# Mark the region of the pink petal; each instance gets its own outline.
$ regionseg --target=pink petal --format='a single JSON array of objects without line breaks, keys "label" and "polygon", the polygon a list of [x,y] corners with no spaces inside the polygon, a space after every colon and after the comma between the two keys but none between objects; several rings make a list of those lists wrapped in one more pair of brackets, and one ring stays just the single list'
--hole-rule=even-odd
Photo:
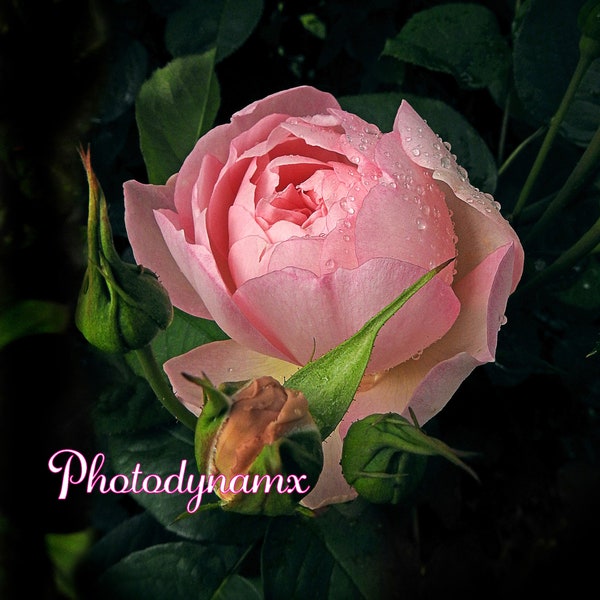
[{"label": "pink petal", "polygon": [[[523,251],[519,240],[515,232],[499,211],[498,204],[494,202],[490,194],[483,193],[470,184],[466,171],[458,165],[455,158],[437,135],[429,127],[407,102],[403,101],[398,111],[393,128],[400,134],[402,145],[407,154],[415,164],[431,170],[434,179],[445,183],[457,198],[479,213],[482,219],[476,220],[473,215],[467,216],[469,225],[475,224],[472,231],[480,231],[484,227],[486,232],[477,234],[478,244],[469,243],[469,247],[479,252],[479,257],[472,257],[471,266],[459,265],[457,270],[466,272],[484,256],[505,243],[513,242],[515,249],[515,268],[513,272],[512,290],[514,290],[522,274],[523,262]],[[462,210],[458,202],[451,203],[451,193],[448,200],[452,210],[460,210],[462,214],[455,216],[459,241],[464,237],[465,228],[462,219],[469,211]],[[461,248],[461,253],[469,250]]]},{"label": "pink petal", "polygon": [[[421,268],[392,259],[373,259],[353,270],[339,269],[320,278],[308,271],[292,268],[271,272],[260,278],[248,281],[235,292],[234,299],[249,320],[277,347],[285,347],[291,361],[302,364],[325,353],[358,331],[364,323],[398,296],[425,272]],[[394,366],[440,338],[452,325],[459,311],[459,304],[452,290],[440,277],[436,277],[414,296],[381,330],[373,351],[370,369],[379,370]]]},{"label": "pink petal", "polygon": [[358,394],[340,425],[343,436],[352,422],[373,413],[396,412],[408,416],[408,405],[414,410],[420,424],[424,424],[442,409],[468,375],[477,366],[494,360],[498,333],[510,291],[515,253],[513,244],[508,244],[487,257],[477,268],[454,286],[461,303],[461,311],[452,329],[440,340],[425,350],[418,360],[408,360],[387,373],[370,390]]},{"label": "pink petal", "polygon": [[200,414],[203,404],[202,389],[182,376],[183,373],[201,377],[204,373],[215,386],[225,382],[244,381],[262,376],[269,375],[283,382],[299,368],[295,365],[249,350],[232,340],[224,340],[210,343],[196,348],[184,354],[168,360],[163,367],[173,387],[174,391],[188,409],[196,415]]},{"label": "pink petal", "polygon": [[[156,219],[177,267],[201,297],[211,319],[215,320],[228,335],[242,344],[258,352],[285,359],[285,350],[279,350],[270,343],[244,315],[233,301],[231,295],[222,278],[210,249],[200,245],[194,245],[187,243],[182,231],[177,229],[166,214],[157,211]],[[190,306],[179,306],[183,311],[193,313]]]},{"label": "pink petal", "polygon": [[324,464],[322,474],[314,488],[303,499],[301,504],[311,509],[315,510],[328,504],[345,502],[356,498],[357,494],[355,490],[348,484],[343,476],[342,469],[340,464],[342,449],[342,441],[338,430],[337,429],[323,442]]},{"label": "pink petal", "polygon": [[[386,256],[409,262],[428,270],[440,264],[456,255],[454,228],[443,194],[435,187],[431,187],[431,180],[416,167],[412,166],[411,184],[406,187],[400,184],[395,188],[387,186],[379,186],[370,192],[365,198],[356,219],[356,246],[357,256],[360,263],[375,257]],[[446,274],[448,284],[452,281],[452,274],[450,270]]]},{"label": "pink petal", "polygon": [[[173,256],[157,223],[154,211],[160,209],[174,210],[173,198],[174,180],[170,180],[166,186],[143,185],[135,181],[129,181],[124,184],[125,210],[125,222],[130,243],[137,263],[155,272],[168,292],[172,303],[186,312],[205,318],[211,317],[199,295],[182,272]],[[179,224],[171,225],[174,230],[178,228]]]}]

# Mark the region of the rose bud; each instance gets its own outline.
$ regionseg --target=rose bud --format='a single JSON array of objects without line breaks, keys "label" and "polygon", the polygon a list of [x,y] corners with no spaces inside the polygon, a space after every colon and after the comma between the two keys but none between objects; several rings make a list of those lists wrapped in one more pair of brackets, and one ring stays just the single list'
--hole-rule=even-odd
[{"label": "rose bud", "polygon": [[352,424],[349,429],[344,440],[341,463],[344,476],[349,484],[363,497],[374,503],[389,503],[396,504],[406,499],[415,492],[426,467],[427,456],[438,455],[443,456],[478,479],[473,470],[460,460],[457,453],[442,442],[427,435],[419,428],[400,415],[391,414],[374,414]]},{"label": "rose bud", "polygon": [[291,513],[298,509],[298,503],[317,481],[323,465],[321,437],[308,409],[308,403],[301,392],[283,387],[274,377],[264,376],[251,381],[213,387],[208,379],[184,375],[190,381],[201,386],[204,393],[204,407],[196,425],[195,445],[196,459],[200,472],[217,477],[224,476],[215,489],[225,509],[248,514],[278,515]]},{"label": "rose bud", "polygon": [[77,326],[89,343],[107,352],[126,352],[144,347],[163,329],[169,325],[173,316],[173,308],[168,295],[154,273],[142,267],[124,262],[118,255],[114,246],[105,196],[92,169],[89,153],[80,152],[87,174],[89,189],[88,242],[87,266],[77,304],[75,319]]}]

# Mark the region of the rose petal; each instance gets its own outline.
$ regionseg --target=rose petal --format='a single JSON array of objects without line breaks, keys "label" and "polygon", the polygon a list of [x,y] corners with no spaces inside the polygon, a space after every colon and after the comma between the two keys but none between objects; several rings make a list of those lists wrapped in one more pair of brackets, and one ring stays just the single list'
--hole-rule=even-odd
[{"label": "rose petal", "polygon": [[202,388],[182,376],[183,373],[201,377],[204,373],[215,386],[225,382],[243,381],[267,375],[274,377],[282,383],[298,369],[296,365],[249,350],[232,340],[226,340],[211,343],[195,348],[184,354],[168,360],[163,367],[177,395],[188,409],[196,415],[200,414],[203,404]]},{"label": "rose petal", "polygon": [[[285,347],[291,360],[301,365],[325,353],[358,331],[366,322],[424,274],[424,269],[392,259],[373,259],[353,270],[340,269],[319,278],[310,272],[293,268],[272,272],[260,278],[248,281],[236,291],[233,297],[249,320],[275,345]],[[370,370],[380,370],[394,366],[440,338],[453,324],[459,311],[459,304],[451,288],[437,276],[414,296],[407,303],[381,330],[374,347]]]},{"label": "rose petal", "polygon": [[[168,292],[172,303],[186,312],[204,318],[212,318],[199,295],[181,271],[167,244],[155,217],[155,210],[164,209],[174,210],[173,197],[174,182],[173,178],[164,186],[145,185],[134,181],[129,181],[124,184],[125,212],[125,222],[130,243],[137,263],[155,272]],[[179,226],[176,216],[172,213],[175,223],[170,224],[175,231]]]},{"label": "rose petal", "polygon": [[[400,106],[394,124],[394,130],[400,134],[401,143],[407,154],[415,164],[431,170],[434,179],[444,182],[452,191],[454,195],[479,213],[485,218],[478,221],[466,211],[462,210],[460,216],[456,215],[454,220],[458,227],[463,226],[462,218],[467,218],[470,224],[476,222],[478,242],[462,249],[462,253],[479,251],[479,259],[505,243],[513,242],[515,250],[515,265],[513,276],[512,290],[514,290],[521,276],[523,267],[523,251],[518,236],[499,211],[498,204],[494,202],[490,194],[483,193],[470,184],[466,171],[458,165],[454,156],[425,122],[407,102],[403,101]],[[465,255],[457,267],[459,274],[470,271],[470,266],[464,267]],[[460,210],[460,203],[452,202],[449,194],[449,204],[453,210]],[[473,255],[471,263],[476,264],[480,261]],[[457,230],[460,243],[462,234]],[[485,234],[481,233],[481,227],[485,227]]]},{"label": "rose petal", "polygon": [[407,414],[409,404],[414,411],[420,424],[424,424],[442,409],[458,388],[475,367],[494,360],[498,332],[504,313],[511,284],[515,252],[513,244],[508,244],[487,257],[481,264],[454,286],[461,303],[461,311],[452,329],[440,340],[425,350],[419,359],[406,361],[384,375],[379,382],[369,390],[358,394],[342,422],[341,431],[343,436],[352,422],[375,412],[391,412]]},{"label": "rose petal", "polygon": [[[210,249],[200,245],[194,245],[187,243],[181,230],[176,229],[166,212],[156,212],[156,220],[168,245],[168,249],[176,263],[177,267],[200,296],[211,318],[216,321],[225,333],[242,344],[258,352],[284,359],[288,358],[284,348],[278,349],[269,342],[253,324],[249,322],[232,299],[231,295],[222,278]],[[181,308],[190,313],[189,307]]]},{"label": "rose petal", "polygon": [[345,480],[340,463],[342,451],[342,441],[338,430],[336,429],[323,443],[324,464],[322,474],[314,488],[302,499],[301,504],[313,510],[315,510],[328,504],[346,502],[356,498],[357,493]]}]

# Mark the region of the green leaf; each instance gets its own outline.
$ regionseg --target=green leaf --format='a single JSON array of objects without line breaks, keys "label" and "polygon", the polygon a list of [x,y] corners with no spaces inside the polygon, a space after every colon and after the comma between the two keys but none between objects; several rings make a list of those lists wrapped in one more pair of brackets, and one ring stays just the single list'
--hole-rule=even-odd
[{"label": "green leaf", "polygon": [[225,581],[223,586],[218,589],[216,593],[212,596],[212,600],[238,600],[242,599],[247,600],[261,600],[263,596],[260,591],[253,583],[247,579],[236,574],[234,574]]},{"label": "green leaf", "polygon": [[519,30],[515,36],[513,56],[515,85],[520,100],[535,125],[546,124],[556,111],[566,90],[578,60],[580,31],[577,22],[579,10],[586,0],[530,0]]},{"label": "green leaf", "polygon": [[494,13],[485,7],[474,4],[450,3],[424,10],[410,18],[395,38],[387,40],[383,53],[403,61],[423,67],[430,70],[452,74],[464,88],[474,89],[488,86],[504,73],[510,58],[510,51],[506,41],[501,34]]},{"label": "green leaf", "polygon": [[561,125],[561,134],[574,143],[585,148],[590,142],[600,123],[600,60],[596,60],[591,64],[583,78],[574,96],[573,101]]},{"label": "green leaf", "polygon": [[203,54],[197,54],[175,59],[161,69],[156,70],[153,74],[143,85],[136,101],[136,117],[140,135],[140,145],[148,173],[149,183],[162,184],[173,174],[177,172],[199,138],[211,128],[220,104],[220,96],[218,82],[214,71],[215,53],[213,49]]},{"label": "green leaf", "polygon": [[152,347],[158,362],[162,364],[171,358],[185,353],[192,349],[210,342],[228,339],[226,334],[222,331],[214,321],[198,318],[175,308],[172,324],[165,330],[160,332],[152,342]]},{"label": "green leaf", "polygon": [[364,119],[376,125],[384,132],[392,131],[395,117],[402,99],[407,100],[411,105],[443,140],[451,144],[453,153],[457,155],[459,164],[467,170],[472,184],[489,193],[494,193],[497,182],[497,170],[494,158],[488,147],[477,131],[462,115],[440,100],[422,97],[406,93],[378,93],[341,97],[339,101],[344,110],[358,114]]},{"label": "green leaf", "polygon": [[403,292],[400,296],[367,322],[357,333],[315,361],[309,363],[292,375],[285,385],[291,389],[297,389],[303,392],[308,402],[311,413],[324,439],[334,430],[347,410],[354,397],[367,366],[376,337],[382,327],[411,297],[454,259],[452,258],[425,274]]},{"label": "green leaf", "polygon": [[7,309],[0,314],[0,349],[13,341],[27,336],[48,333],[61,333],[66,329],[70,316],[67,306],[56,302],[37,300],[24,300]]},{"label": "green leaf", "polygon": [[48,555],[54,567],[54,573],[57,589],[68,598],[76,598],[75,587],[73,579],[75,570],[78,563],[88,550],[91,545],[94,533],[90,528],[85,530],[71,533],[57,534],[52,533],[46,534],[45,539]]},{"label": "green leaf", "polygon": [[577,281],[570,286],[567,290],[556,293],[556,296],[564,303],[569,306],[581,309],[597,312],[600,311],[600,260],[592,256],[584,271],[578,275]]},{"label": "green leaf", "polygon": [[130,554],[106,571],[98,581],[100,594],[118,600],[172,600],[211,599],[224,584],[246,552],[245,548],[221,545],[204,546],[190,542],[173,542],[154,546]]},{"label": "green leaf", "polygon": [[258,23],[263,10],[263,0],[205,0],[201,2],[190,0],[181,8],[169,16],[166,27],[165,41],[168,51],[175,57],[204,52],[210,49],[215,49],[215,62],[218,63],[243,45]]},{"label": "green leaf", "polygon": [[262,558],[263,570],[263,582],[266,598],[318,598],[332,600],[373,599],[396,597],[397,587],[402,586],[397,567],[390,558],[392,548],[378,512],[368,505],[358,514],[351,514],[353,504],[349,507],[342,505],[332,507],[322,514],[313,518],[279,518],[272,521],[264,541]]}]

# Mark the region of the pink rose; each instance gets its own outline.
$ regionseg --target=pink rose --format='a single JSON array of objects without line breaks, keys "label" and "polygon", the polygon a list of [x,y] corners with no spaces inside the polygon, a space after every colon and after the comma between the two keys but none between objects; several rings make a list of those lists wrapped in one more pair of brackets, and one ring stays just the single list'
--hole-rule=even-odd
[{"label": "pink rose", "polygon": [[177,173],[163,186],[125,182],[126,226],[137,262],[157,273],[176,307],[194,315],[215,320],[231,339],[204,345],[165,363],[165,369],[179,398],[197,415],[202,405],[201,389],[180,376],[182,372],[205,374],[215,384],[270,375],[282,380],[303,365],[341,343],[427,271],[453,256],[458,259],[418,292],[380,331],[363,384],[341,424],[324,442],[325,464],[319,483],[304,500],[311,507],[352,498],[355,493],[344,480],[339,466],[342,440],[351,423],[372,413],[390,411],[406,415],[410,405],[421,424],[440,411],[474,367],[493,360],[507,300],[522,275],[523,251],[518,238],[491,197],[475,189],[449,150],[406,101],[401,103],[392,132],[382,134],[378,128],[345,111],[331,95],[307,86],[272,94],[234,114],[229,124],[219,125],[200,139]]}]

